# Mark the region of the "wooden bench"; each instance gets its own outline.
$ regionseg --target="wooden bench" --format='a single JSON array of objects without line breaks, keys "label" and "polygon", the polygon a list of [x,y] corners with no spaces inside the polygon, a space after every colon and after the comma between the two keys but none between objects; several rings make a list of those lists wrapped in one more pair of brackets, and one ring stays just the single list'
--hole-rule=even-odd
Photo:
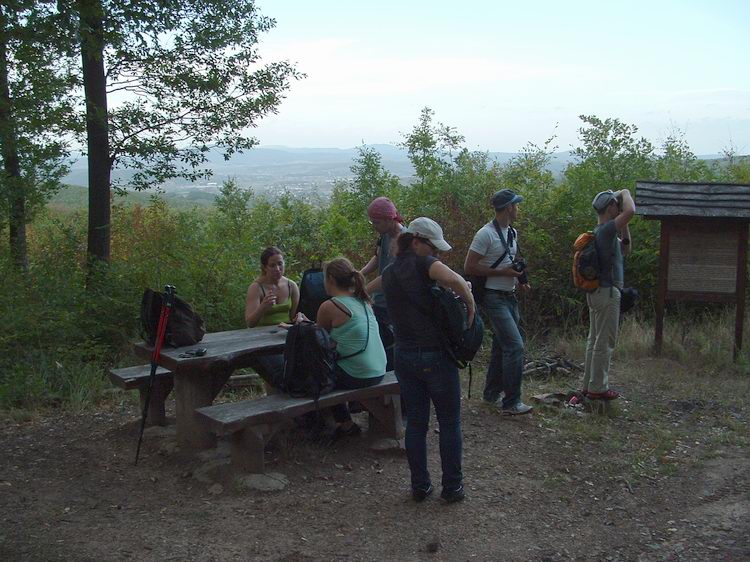
[{"label": "wooden bench", "polygon": [[[196,412],[200,419],[209,425],[211,431],[220,436],[228,436],[230,446],[232,467],[238,470],[253,473],[264,473],[264,449],[267,442],[280,430],[288,426],[291,419],[316,409],[315,401],[310,398],[294,398],[284,394],[273,394],[266,397],[199,408]],[[394,374],[390,371],[378,385],[357,390],[338,390],[320,397],[317,407],[324,408],[354,400],[359,401],[370,414],[370,432],[397,439],[403,435],[400,401],[400,390]]]},{"label": "wooden bench", "polygon": [[[165,402],[173,387],[173,375],[170,370],[158,366],[151,398],[149,402],[149,411],[146,422],[151,425],[166,425]],[[150,365],[142,365],[124,368],[111,369],[109,373],[111,382],[124,390],[138,389],[140,394],[141,412],[144,405],[150,372]],[[231,376],[226,385],[231,388],[240,388],[257,384],[260,378],[256,373],[250,374],[240,374]]]},{"label": "wooden bench", "polygon": [[[172,372],[162,367],[158,367],[152,390],[147,418],[147,424],[166,426],[165,402],[174,385]],[[125,390],[139,389],[141,412],[145,403],[151,369],[150,364],[109,370],[110,379],[115,385]]]}]

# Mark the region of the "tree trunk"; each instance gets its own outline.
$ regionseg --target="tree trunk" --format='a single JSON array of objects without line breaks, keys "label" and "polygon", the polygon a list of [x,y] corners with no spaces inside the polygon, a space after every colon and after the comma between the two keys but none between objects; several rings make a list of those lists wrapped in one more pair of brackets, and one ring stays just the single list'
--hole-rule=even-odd
[{"label": "tree trunk", "polygon": [[109,151],[106,79],[104,65],[104,47],[103,8],[100,0],[79,0],[82,64],[86,106],[89,197],[88,224],[88,256],[90,266],[95,262],[108,262],[110,257],[110,218],[111,214],[110,199],[110,187],[111,165]]},{"label": "tree trunk", "polygon": [[15,265],[24,272],[28,271],[28,260],[26,242],[26,205],[24,185],[21,174],[16,133],[9,85],[8,62],[8,45],[6,39],[4,14],[0,8],[0,66],[0,143],[4,165],[3,178],[8,199],[10,243],[11,256]]}]

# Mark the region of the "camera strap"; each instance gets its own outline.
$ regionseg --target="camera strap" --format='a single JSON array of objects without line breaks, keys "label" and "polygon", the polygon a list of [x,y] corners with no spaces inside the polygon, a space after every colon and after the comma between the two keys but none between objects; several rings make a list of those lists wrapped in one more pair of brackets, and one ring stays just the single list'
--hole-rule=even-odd
[{"label": "camera strap", "polygon": [[[512,262],[514,257],[510,251],[510,245],[512,245],[514,240],[514,230],[512,226],[508,226],[508,237],[507,241],[503,234],[501,229],[496,219],[493,219],[492,223],[503,245],[505,251],[496,263],[498,264],[502,262],[507,254]],[[518,245],[516,241],[516,256],[518,253]]]}]

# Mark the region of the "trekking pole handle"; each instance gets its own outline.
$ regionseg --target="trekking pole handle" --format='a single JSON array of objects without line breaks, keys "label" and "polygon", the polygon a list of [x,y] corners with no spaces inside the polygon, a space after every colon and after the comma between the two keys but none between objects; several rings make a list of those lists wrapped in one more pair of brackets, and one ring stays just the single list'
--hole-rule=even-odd
[{"label": "trekking pole handle", "polygon": [[170,308],[173,306],[176,293],[176,289],[174,285],[167,284],[164,288],[165,300],[165,305]]}]

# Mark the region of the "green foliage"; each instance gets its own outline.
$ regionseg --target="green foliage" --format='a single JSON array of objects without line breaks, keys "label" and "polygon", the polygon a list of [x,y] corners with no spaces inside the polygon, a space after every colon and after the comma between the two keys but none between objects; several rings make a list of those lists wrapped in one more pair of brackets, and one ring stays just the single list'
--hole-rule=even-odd
[{"label": "green foliage", "polygon": [[[366,208],[377,195],[391,197],[407,221],[421,215],[437,219],[454,249],[442,258],[459,271],[475,231],[494,216],[488,200],[496,190],[508,186],[524,196],[517,225],[522,251],[528,260],[533,291],[521,300],[527,331],[530,339],[556,326],[581,332],[586,310],[583,297],[570,283],[571,246],[577,234],[595,225],[591,201],[596,192],[608,188],[633,187],[636,180],[646,178],[687,181],[748,181],[748,158],[731,155],[719,163],[699,162],[679,135],[671,136],[658,150],[636,136],[637,129],[614,120],[585,117],[578,158],[558,181],[546,168],[554,148],[554,136],[540,146],[529,144],[507,164],[501,166],[485,153],[468,151],[452,128],[433,124],[433,113],[426,109],[404,143],[418,172],[417,181],[407,186],[383,168],[380,153],[363,145],[352,165],[354,179],[336,185],[330,200],[284,192],[276,196],[260,195],[229,180],[223,185],[213,207],[176,208],[162,196],[153,196],[146,202],[117,199],[112,214],[112,259],[110,265],[93,271],[94,280],[86,290],[86,213],[46,209],[29,229],[30,270],[25,277],[13,270],[8,255],[0,255],[0,320],[5,328],[0,337],[0,408],[26,408],[62,404],[78,408],[97,398],[106,386],[106,367],[132,360],[128,348],[139,332],[138,311],[143,288],[170,284],[203,315],[209,332],[242,327],[245,296],[248,285],[260,273],[259,255],[266,246],[277,245],[287,253],[287,275],[298,280],[303,270],[338,255],[346,255],[360,268],[372,257],[376,235],[367,221]],[[626,283],[644,292],[643,311],[648,314],[652,289],[656,286],[658,223],[637,219],[630,225],[635,249],[626,266]]]}]

